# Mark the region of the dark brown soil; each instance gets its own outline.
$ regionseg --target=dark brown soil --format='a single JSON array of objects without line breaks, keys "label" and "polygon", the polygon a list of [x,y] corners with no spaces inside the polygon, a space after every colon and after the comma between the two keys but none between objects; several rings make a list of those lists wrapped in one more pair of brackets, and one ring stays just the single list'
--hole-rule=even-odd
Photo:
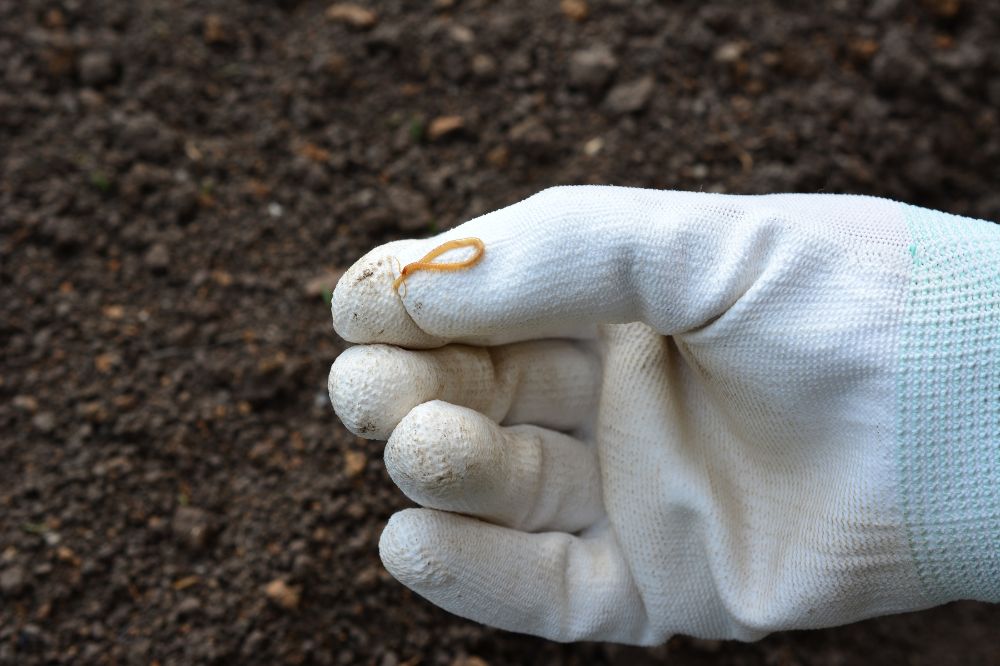
[{"label": "dark brown soil", "polygon": [[872,193],[980,217],[1000,218],[1000,5],[969,0],[785,2],[562,2],[455,0],[371,3],[375,16],[327,19],[327,1],[0,0],[0,591],[0,663],[491,664],[526,663],[701,664],[1000,663],[1000,608],[970,603],[824,631],[782,634],[751,645],[677,639],[654,651],[588,644],[565,646],[487,629],[438,611],[394,582],[381,568],[375,544],[388,515],[406,503],[383,471],[380,446],[353,438],[337,423],[325,395],[326,370],[343,345],[332,333],[324,293],[341,269],[375,243],[446,227],[554,184],[588,182],[747,193],[791,190]]}]

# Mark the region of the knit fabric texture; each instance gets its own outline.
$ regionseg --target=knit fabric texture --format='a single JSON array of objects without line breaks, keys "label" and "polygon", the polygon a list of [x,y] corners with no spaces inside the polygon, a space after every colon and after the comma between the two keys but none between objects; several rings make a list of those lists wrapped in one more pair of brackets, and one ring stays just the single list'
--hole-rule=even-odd
[{"label": "knit fabric texture", "polygon": [[911,236],[912,273],[900,346],[900,365],[898,395],[898,431],[901,498],[912,552],[929,600],[936,604],[959,598],[1000,602],[1000,225],[904,205]]}]

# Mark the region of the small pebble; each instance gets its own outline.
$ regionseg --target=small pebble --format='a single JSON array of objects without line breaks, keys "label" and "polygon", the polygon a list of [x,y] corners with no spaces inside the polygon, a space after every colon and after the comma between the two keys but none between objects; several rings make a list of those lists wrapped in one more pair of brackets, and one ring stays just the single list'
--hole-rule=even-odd
[{"label": "small pebble", "polygon": [[586,0],[561,0],[560,4],[560,8],[563,14],[571,20],[579,22],[585,20],[589,15],[589,7]]},{"label": "small pebble", "polygon": [[298,608],[300,601],[300,591],[296,588],[288,585],[284,580],[279,578],[272,581],[265,586],[265,593],[269,600],[279,606],[288,610],[294,610]]},{"label": "small pebble", "polygon": [[46,434],[50,433],[55,429],[56,423],[55,415],[49,411],[43,411],[35,415],[32,420],[32,424],[38,431]]},{"label": "small pebble", "polygon": [[570,56],[569,65],[569,82],[574,87],[591,90],[600,90],[607,84],[618,67],[618,61],[608,46],[598,44],[575,52]]},{"label": "small pebble", "polygon": [[464,120],[461,116],[455,115],[440,116],[432,120],[427,129],[427,136],[429,140],[433,141],[458,132],[464,127]]},{"label": "small pebble", "polygon": [[623,114],[640,111],[648,104],[655,86],[655,79],[650,75],[633,81],[620,84],[611,89],[605,101],[608,109],[615,113]]},{"label": "small pebble", "polygon": [[19,566],[13,566],[4,570],[0,575],[0,592],[5,596],[15,596],[24,590],[28,582],[28,578],[23,568]]},{"label": "small pebble", "polygon": [[373,11],[352,3],[339,3],[330,6],[326,12],[326,17],[332,21],[344,23],[354,28],[361,29],[368,29],[374,26],[378,20],[377,14]]},{"label": "small pebble", "polygon": [[181,506],[175,511],[172,522],[172,530],[175,536],[184,544],[194,549],[200,549],[206,546],[211,536],[213,523],[212,517],[205,511],[199,508],[190,506]]},{"label": "small pebble", "polygon": [[79,69],[80,79],[85,85],[96,87],[111,83],[117,78],[117,65],[112,55],[104,51],[85,53],[79,61]]},{"label": "small pebble", "polygon": [[145,255],[144,260],[145,265],[154,272],[160,272],[164,271],[169,267],[170,261],[170,255],[167,246],[163,243],[154,243],[149,249]]}]

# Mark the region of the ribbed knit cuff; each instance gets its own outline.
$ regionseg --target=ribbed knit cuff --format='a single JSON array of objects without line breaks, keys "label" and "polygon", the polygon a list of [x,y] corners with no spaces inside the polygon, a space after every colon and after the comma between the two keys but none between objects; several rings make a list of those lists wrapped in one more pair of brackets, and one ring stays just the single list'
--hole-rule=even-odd
[{"label": "ribbed knit cuff", "polygon": [[900,345],[897,400],[897,431],[900,491],[911,549],[929,600],[936,603],[959,599],[1000,601],[1000,225],[905,205],[905,215],[912,235],[912,272]]}]

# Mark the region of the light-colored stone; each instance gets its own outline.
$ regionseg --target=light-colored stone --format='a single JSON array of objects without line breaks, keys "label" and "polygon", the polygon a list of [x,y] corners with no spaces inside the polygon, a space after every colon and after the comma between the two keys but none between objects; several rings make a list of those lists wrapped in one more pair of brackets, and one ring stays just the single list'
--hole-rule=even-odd
[{"label": "light-colored stone", "polygon": [[433,141],[448,135],[453,134],[461,130],[464,126],[464,120],[462,116],[454,115],[440,116],[433,119],[430,123],[427,130],[427,136],[429,140]]},{"label": "light-colored stone", "polygon": [[374,11],[353,3],[338,3],[330,6],[326,12],[326,17],[330,20],[344,23],[354,28],[363,29],[368,29],[374,26],[378,20],[378,16]]},{"label": "light-colored stone", "polygon": [[648,75],[639,79],[617,85],[609,92],[605,102],[609,110],[616,113],[630,113],[640,111],[648,104],[655,87],[655,80],[653,76]]},{"label": "light-colored stone", "polygon": [[299,589],[288,585],[284,580],[279,578],[272,581],[265,586],[265,594],[269,600],[279,606],[288,610],[294,610],[298,608],[301,598],[301,593]]}]

